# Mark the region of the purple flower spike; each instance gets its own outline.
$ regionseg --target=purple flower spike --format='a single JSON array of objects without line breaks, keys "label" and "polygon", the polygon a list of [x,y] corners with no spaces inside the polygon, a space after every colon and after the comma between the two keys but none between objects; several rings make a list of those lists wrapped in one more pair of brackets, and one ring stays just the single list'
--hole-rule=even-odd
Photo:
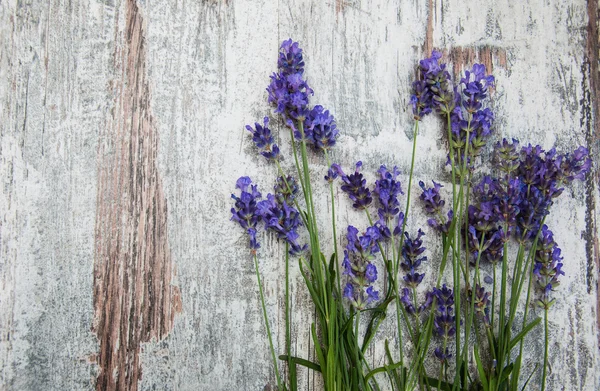
[{"label": "purple flower spike", "polygon": [[422,237],[424,233],[420,228],[416,238],[412,239],[411,238],[408,232],[404,232],[405,238],[402,250],[403,261],[400,265],[403,270],[408,273],[403,277],[406,283],[410,287],[416,287],[422,282],[424,275],[416,272],[422,262],[427,260],[427,257],[418,257],[425,251],[425,247],[422,246]]},{"label": "purple flower spike", "polygon": [[279,158],[279,147],[274,143],[274,139],[269,128],[268,129],[269,118],[265,116],[263,126],[255,122],[255,128],[253,128],[249,125],[246,125],[246,129],[252,133],[254,142],[257,147],[262,150],[261,154],[268,160],[275,159]]},{"label": "purple flower spike", "polygon": [[374,290],[372,285],[377,279],[378,274],[375,265],[371,263],[379,249],[377,243],[380,238],[378,229],[374,227],[369,227],[363,235],[359,236],[359,232],[354,226],[348,226],[347,237],[347,244],[344,253],[344,259],[342,265],[344,269],[344,274],[348,276],[349,280],[346,286],[346,290],[353,292],[351,298],[345,294],[344,296],[348,298],[352,306],[358,309],[363,309],[369,304],[375,301],[379,300],[378,292]]},{"label": "purple flower spike", "polygon": [[454,295],[453,291],[444,284],[441,289],[433,288],[433,294],[437,301],[436,315],[434,318],[434,328],[437,335],[446,338],[454,336],[456,332],[455,325],[455,317],[453,313]]},{"label": "purple flower spike", "polygon": [[304,63],[302,54],[302,50],[299,46],[299,42],[294,42],[291,38],[281,43],[278,63],[278,67],[283,74],[288,75],[297,73],[302,74],[304,71]]},{"label": "purple flower spike", "polygon": [[563,264],[562,262],[561,252],[553,238],[553,234],[545,224],[542,229],[535,255],[535,261],[533,273],[536,277],[536,287],[541,296],[537,299],[537,304],[544,309],[549,309],[556,300],[550,298],[550,293],[560,285],[558,279],[560,275],[566,275],[562,269]]},{"label": "purple flower spike", "polygon": [[[267,88],[269,102],[276,107],[275,112],[280,113],[286,121],[291,118],[303,122],[309,114],[308,106],[309,100],[309,96],[314,93],[303,78],[304,64],[302,56],[302,49],[300,49],[298,43],[294,42],[290,39],[283,42],[281,46],[278,62],[279,73],[274,73],[271,77],[271,82]],[[301,137],[300,131],[295,137]]]},{"label": "purple flower spike", "polygon": [[426,188],[423,181],[419,181],[419,185],[423,191],[419,198],[425,203],[425,209],[427,213],[436,214],[440,214],[445,202],[441,197],[439,191],[444,186],[432,180],[434,187],[432,188]]},{"label": "purple flower spike", "polygon": [[[489,325],[490,321],[489,315],[490,313],[490,293],[485,291],[485,288],[477,284],[475,288],[475,297],[474,306],[475,314],[482,319],[485,325]],[[469,303],[472,298],[472,292],[469,288],[467,299]]]},{"label": "purple flower spike", "polygon": [[335,144],[339,132],[336,126],[334,117],[326,110],[321,106],[317,104],[310,112],[306,120],[305,132],[309,140],[317,150],[325,151],[331,149]]},{"label": "purple flower spike", "polygon": [[276,186],[275,184],[274,188],[275,196],[281,205],[284,201],[288,204],[292,204],[297,195],[299,191],[297,181],[291,176],[287,176],[285,179],[281,176],[277,178]]},{"label": "purple flower spike", "polygon": [[354,174],[346,175],[339,168],[339,173],[344,184],[341,187],[342,191],[348,194],[349,198],[354,202],[353,207],[357,209],[364,209],[371,204],[372,200],[371,192],[366,185],[366,181],[363,176],[359,171],[359,170],[362,165],[362,161],[357,162]]},{"label": "purple flower spike", "polygon": [[259,202],[257,206],[267,229],[275,232],[278,239],[281,239],[288,243],[290,247],[289,253],[296,256],[306,250],[307,245],[299,245],[298,240],[299,236],[296,230],[302,225],[299,212],[294,208],[288,204],[283,195],[276,196],[272,194],[268,194],[267,199]]},{"label": "purple flower spike", "polygon": [[398,195],[403,194],[401,187],[401,183],[397,178],[399,174],[399,170],[395,166],[391,172],[387,169],[385,165],[381,165],[379,171],[378,169],[379,178],[375,183],[374,193],[378,195],[379,203],[381,207],[378,210],[378,214],[383,221],[387,221],[398,215],[400,209],[400,204],[398,200]]},{"label": "purple flower spike", "polygon": [[589,150],[581,146],[573,152],[571,157],[568,153],[561,162],[562,178],[566,183],[569,183],[576,179],[582,180],[585,179],[585,175],[589,170],[591,166],[591,160],[589,157]]},{"label": "purple flower spike", "polygon": [[405,309],[408,314],[413,315],[417,312],[416,311],[412,302],[412,297],[410,289],[406,288],[402,288],[402,296],[400,299],[401,303],[404,304]]},{"label": "purple flower spike", "polygon": [[249,236],[250,240],[250,248],[255,252],[260,246],[260,245],[256,237],[257,232],[256,228],[257,224],[262,218],[257,205],[261,195],[258,191],[256,185],[252,185],[252,180],[248,177],[240,177],[236,183],[236,188],[240,189],[241,193],[239,197],[233,194],[231,196],[235,201],[235,206],[231,210],[232,215],[231,220],[239,223],[241,227],[245,229]]},{"label": "purple flower spike", "polygon": [[444,352],[439,346],[438,348],[434,349],[434,353],[435,357],[439,359],[442,363],[446,363],[451,359],[453,355],[449,352],[449,348],[447,346]]},{"label": "purple flower spike", "polygon": [[[446,69],[446,64],[440,64],[439,61],[442,57],[441,53],[437,51],[433,51],[431,57],[420,61],[419,72],[419,80],[425,81],[428,91],[430,97],[431,95],[430,107],[434,109],[439,113],[449,113],[453,110],[455,102],[454,91],[451,85],[451,78],[449,73]],[[413,87],[416,93],[417,88]],[[425,103],[424,107],[428,107]]]}]

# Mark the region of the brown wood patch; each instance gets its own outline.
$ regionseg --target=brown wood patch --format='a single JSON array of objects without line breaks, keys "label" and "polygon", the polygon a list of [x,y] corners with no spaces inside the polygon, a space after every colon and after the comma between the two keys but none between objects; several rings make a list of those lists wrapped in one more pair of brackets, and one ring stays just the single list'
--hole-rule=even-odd
[{"label": "brown wood patch", "polygon": [[507,68],[507,58],[505,49],[496,46],[484,45],[485,46],[469,47],[462,47],[460,46],[452,47],[447,55],[449,62],[452,62],[455,79],[458,81],[465,68],[471,67],[475,63],[480,63],[486,66],[486,74],[493,74],[494,64],[496,64],[505,69]]},{"label": "brown wood patch", "polygon": [[429,57],[431,55],[433,48],[433,22],[434,24],[433,17],[434,9],[433,0],[429,0],[428,5],[428,12],[426,32],[425,41],[422,48],[425,57]]},{"label": "brown wood patch", "polygon": [[157,165],[158,138],[150,109],[150,92],[146,78],[146,57],[144,22],[135,0],[129,0],[127,4],[123,46],[118,44],[114,67],[121,78],[111,83],[111,92],[114,97],[114,106],[106,125],[105,134],[101,135],[98,150],[98,186],[95,234],[94,299],[95,315],[93,329],[99,338],[100,350],[97,359],[99,368],[96,390],[136,390],[141,375],[140,354],[141,343],[164,338],[172,330],[175,314],[181,311],[181,299],[179,289],[171,284],[173,270],[167,236],[167,206]]}]

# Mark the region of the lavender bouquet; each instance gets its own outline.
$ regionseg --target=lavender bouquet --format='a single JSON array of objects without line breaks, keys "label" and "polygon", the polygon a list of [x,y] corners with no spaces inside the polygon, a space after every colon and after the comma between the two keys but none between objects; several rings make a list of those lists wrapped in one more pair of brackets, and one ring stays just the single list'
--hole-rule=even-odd
[{"label": "lavender bouquet", "polygon": [[[563,274],[561,252],[546,221],[552,203],[572,181],[584,179],[592,164],[584,147],[567,154],[502,139],[494,145],[491,174],[481,175],[481,155],[494,137],[494,114],[487,104],[495,81],[482,64],[475,64],[458,83],[454,83],[439,51],[419,63],[410,101],[414,118],[412,157],[405,194],[402,188],[398,167],[379,166],[373,187],[368,186],[359,160],[348,174],[340,164],[332,164],[329,154],[339,133],[333,115],[321,105],[310,106],[312,91],[304,77],[303,51],[291,38],[281,44],[277,72],[271,75],[267,98],[279,119],[289,130],[293,162],[292,173],[283,169],[281,152],[269,127],[270,118],[246,127],[261,155],[274,164],[279,174],[271,192],[264,197],[248,176],[237,179],[231,218],[245,230],[254,264],[275,377],[279,390],[297,390],[297,365],[321,373],[325,390],[435,389],[446,390],[525,390],[534,375],[540,376],[539,385],[545,390],[548,349],[548,313],[554,301],[552,296]],[[285,244],[285,353],[278,355],[274,348],[262,288],[258,259],[262,229],[269,232]],[[443,184],[432,181],[431,187],[420,181],[420,205],[410,205],[419,124],[426,115],[439,115],[445,124],[444,133],[448,143],[448,202],[444,199]],[[309,154],[320,156],[329,168],[323,177],[330,190],[333,247],[326,256],[313,195],[313,179],[309,167]],[[309,325],[292,325],[290,318],[290,260],[297,257],[298,266],[315,308],[316,321]],[[431,216],[427,223],[440,239],[439,270],[432,271],[436,285],[420,289],[429,263],[424,242],[425,231],[407,232],[410,207],[421,207]],[[529,314],[531,302],[543,311],[545,347],[542,361],[528,374],[522,374],[524,339],[532,329],[539,327],[543,319]],[[349,224],[340,248],[335,215],[334,185],[338,179],[353,208],[364,212],[364,230]],[[385,340],[385,366],[371,368],[364,355],[389,311],[395,313],[395,344]],[[314,344],[316,362],[291,355],[291,327],[308,327]],[[286,376],[281,376],[280,361],[287,366]],[[360,333],[361,317],[366,328]],[[378,270],[376,264],[384,265],[384,270]]]}]

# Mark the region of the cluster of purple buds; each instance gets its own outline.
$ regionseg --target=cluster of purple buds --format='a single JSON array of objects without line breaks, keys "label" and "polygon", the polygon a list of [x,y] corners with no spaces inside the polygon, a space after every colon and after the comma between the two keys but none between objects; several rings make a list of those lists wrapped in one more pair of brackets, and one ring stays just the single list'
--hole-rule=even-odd
[{"label": "cluster of purple buds", "polygon": [[502,259],[504,243],[508,240],[511,234],[518,231],[517,220],[521,211],[523,183],[517,178],[506,177],[502,179],[496,179],[486,175],[478,185],[473,188],[474,196],[476,203],[468,206],[468,220],[469,248],[475,258],[481,253],[481,259],[489,262],[496,263]]},{"label": "cluster of purple buds", "polygon": [[520,163],[519,158],[519,141],[513,138],[511,143],[504,137],[503,140],[495,145],[494,154],[494,161],[495,167],[505,174],[505,178],[511,177],[515,171],[519,168]]},{"label": "cluster of purple buds", "polygon": [[269,118],[265,116],[263,126],[255,122],[255,128],[253,128],[249,125],[246,125],[246,129],[252,133],[253,137],[253,141],[258,148],[262,150],[260,153],[263,156],[268,160],[274,159],[278,159],[280,151],[278,146],[274,143],[274,139],[269,128],[268,129]]},{"label": "cluster of purple buds", "polygon": [[282,115],[286,125],[290,127],[298,140],[303,140],[312,145],[319,151],[325,151],[334,146],[339,132],[334,117],[319,104],[309,109],[309,95],[313,95],[313,91],[308,85],[304,77],[304,65],[302,50],[297,42],[288,39],[281,44],[278,62],[278,72],[271,75],[271,82],[267,88],[268,94],[268,101],[276,107],[275,112]]},{"label": "cluster of purple buds", "polygon": [[[490,326],[490,292],[486,292],[484,287],[477,284],[475,288],[474,309],[476,315],[483,321],[486,326]],[[470,304],[472,297],[472,292],[470,288],[467,293],[467,299]]]},{"label": "cluster of purple buds", "polygon": [[433,292],[426,292],[425,301],[417,308],[416,288],[422,281],[424,277],[424,273],[418,273],[417,270],[423,262],[427,260],[426,256],[421,257],[426,248],[423,245],[422,237],[425,233],[419,228],[416,238],[411,238],[408,232],[404,232],[405,237],[402,249],[402,256],[403,260],[399,266],[407,273],[403,278],[408,288],[403,288],[400,300],[403,304],[406,312],[411,315],[416,315],[420,314],[431,306],[434,296]]},{"label": "cluster of purple buds", "polygon": [[232,215],[231,220],[237,222],[248,233],[250,240],[250,247],[254,254],[259,247],[260,249],[260,245],[256,238],[257,231],[256,229],[257,225],[262,219],[262,217],[258,210],[257,204],[261,197],[256,185],[252,185],[252,181],[249,177],[245,176],[239,178],[236,183],[236,189],[240,189],[241,193],[239,197],[233,194],[231,196],[235,201],[235,206],[231,210]]},{"label": "cluster of purple buds", "polygon": [[562,270],[563,265],[560,261],[562,260],[560,248],[557,245],[553,238],[553,234],[545,224],[542,228],[540,237],[537,246],[535,256],[535,262],[533,272],[536,278],[536,284],[537,290],[541,293],[536,303],[542,308],[549,309],[556,299],[550,299],[550,294],[559,284],[558,277],[565,274]]},{"label": "cluster of purple buds", "polygon": [[300,213],[291,204],[295,195],[293,191],[290,191],[285,183],[287,181],[290,186],[294,186],[296,182],[289,177],[285,180],[281,176],[274,187],[275,195],[269,193],[266,200],[261,201],[257,204],[257,208],[265,224],[266,229],[275,232],[278,239],[283,239],[289,246],[289,251],[290,255],[298,255],[307,249],[307,244],[301,245],[298,242],[299,236],[297,229],[302,225]]},{"label": "cluster of purple buds", "polygon": [[300,214],[291,204],[297,192],[297,186],[293,177],[279,178],[275,187],[275,194],[268,194],[266,200],[261,200],[261,195],[258,191],[256,185],[252,185],[250,177],[240,177],[235,186],[242,191],[239,197],[233,194],[231,196],[235,201],[235,207],[231,209],[232,216],[231,220],[239,223],[241,227],[245,229],[250,238],[250,247],[253,253],[261,246],[256,238],[258,230],[258,224],[262,221],[267,229],[275,232],[277,237],[288,243],[290,247],[290,255],[297,255],[306,250],[307,246],[298,244],[299,235],[297,229],[302,225]]},{"label": "cluster of purple buds", "polygon": [[[433,295],[436,300],[436,310],[434,320],[434,330],[436,334],[444,339],[444,345],[446,345],[449,339],[455,335],[456,331],[455,323],[456,319],[453,308],[454,302],[454,294],[451,288],[449,288],[444,284],[441,289],[433,288]],[[434,352],[435,356],[442,362],[447,362],[452,356],[447,347],[444,349],[437,347]]]},{"label": "cluster of purple buds", "polygon": [[433,294],[436,299],[436,314],[434,318],[434,328],[437,335],[446,338],[454,336],[456,332],[455,323],[455,315],[453,314],[454,294],[451,288],[449,288],[444,284],[441,289],[433,287]]},{"label": "cluster of purple buds", "polygon": [[[320,105],[316,105],[310,112],[308,117],[306,119],[304,130],[304,136],[310,144],[312,144],[315,149],[323,151],[331,149],[335,144],[339,132],[336,126],[334,117]],[[298,130],[296,129],[294,133],[296,138],[300,139],[302,136]]]},{"label": "cluster of purple buds", "polygon": [[432,180],[434,187],[432,188],[427,188],[423,181],[419,181],[419,186],[421,187],[422,191],[420,198],[424,205],[425,211],[435,217],[428,219],[428,224],[433,228],[440,232],[447,234],[453,219],[453,212],[451,209],[447,214],[447,218],[444,218],[442,213],[445,203],[440,194],[440,189],[444,186]]},{"label": "cluster of purple buds", "polygon": [[416,238],[411,238],[408,232],[404,232],[405,238],[402,250],[402,254],[403,260],[400,265],[403,270],[407,273],[404,277],[404,279],[407,285],[412,288],[416,288],[420,284],[424,277],[424,273],[418,273],[417,270],[420,266],[422,262],[426,261],[428,257],[420,257],[425,250],[422,239],[421,238],[426,234],[419,228]]},{"label": "cluster of purple buds", "polygon": [[379,300],[379,292],[374,290],[373,284],[377,278],[377,268],[372,262],[379,250],[377,242],[380,238],[379,232],[376,227],[369,227],[363,235],[359,237],[359,230],[352,226],[348,226],[347,239],[348,243],[344,252],[344,260],[342,264],[344,268],[344,274],[348,276],[348,281],[344,289],[343,295],[350,303],[355,308],[360,310],[365,308],[369,304]]},{"label": "cluster of purple buds", "polygon": [[440,113],[450,113],[454,106],[454,92],[451,83],[451,78],[449,73],[446,68],[446,64],[440,64],[441,53],[437,51],[433,51],[431,57],[420,61],[417,73],[417,80],[413,82],[412,89],[411,102],[414,118],[419,121],[426,115],[435,110]]},{"label": "cluster of purple buds", "polygon": [[591,166],[588,149],[580,147],[571,154],[557,154],[554,148],[545,152],[539,145],[535,146],[529,145],[521,149],[518,169],[514,171],[522,183],[520,195],[521,199],[520,210],[517,219],[517,237],[521,240],[534,237],[540,228],[543,217],[548,213],[554,199],[564,191],[563,185],[571,182],[576,179],[584,179]]},{"label": "cluster of purple buds", "polygon": [[[485,75],[486,70],[484,64],[474,64],[472,70],[465,71],[465,77],[460,81],[461,93],[455,93],[455,106],[450,116],[451,118],[452,144],[455,149],[455,161],[462,165],[466,157],[468,163],[472,162],[472,158],[478,156],[492,132],[492,126],[494,119],[494,113],[488,108],[483,108],[483,102],[488,96],[489,89],[494,86],[494,77]],[[464,157],[467,141],[469,144],[469,155]]]},{"label": "cluster of purple buds", "polygon": [[[401,235],[402,228],[404,223],[404,213],[400,212],[400,204],[398,198],[400,194],[404,194],[401,188],[401,183],[398,178],[399,172],[398,168],[394,166],[393,170],[389,171],[385,165],[381,165],[377,172],[379,177],[375,183],[374,193],[377,195],[379,205],[378,212],[379,219],[375,224],[380,231],[380,233],[384,239],[389,239],[392,235],[397,236]],[[395,225],[392,232],[389,224],[395,220]]]},{"label": "cluster of purple buds", "polygon": [[271,82],[267,88],[268,96],[268,101],[276,107],[275,111],[283,116],[285,120],[292,119],[304,121],[310,111],[308,109],[309,95],[314,93],[303,78],[304,68],[304,63],[302,54],[302,50],[297,43],[290,39],[283,42],[280,48],[280,52],[278,62],[278,71],[271,76]]},{"label": "cluster of purple buds", "polygon": [[299,190],[297,182],[294,177],[290,176],[284,177],[281,176],[277,178],[276,184],[274,187],[275,196],[281,205],[284,201],[289,204],[293,203],[297,195]]},{"label": "cluster of purple buds", "polygon": [[434,296],[432,292],[428,291],[425,296],[425,301],[419,306],[415,309],[416,298],[412,296],[417,292],[408,288],[402,288],[402,296],[399,301],[404,305],[404,308],[407,314],[411,315],[416,316],[422,313],[426,310],[430,308],[433,302]]},{"label": "cluster of purple buds", "polygon": [[366,185],[366,180],[359,171],[362,166],[362,162],[360,161],[355,164],[355,173],[348,175],[344,173],[339,165],[333,164],[328,172],[328,175],[324,178],[327,180],[332,180],[339,175],[343,183],[341,188],[349,197],[353,202],[353,207],[360,210],[364,209],[371,204],[372,200],[373,200],[371,192]]}]

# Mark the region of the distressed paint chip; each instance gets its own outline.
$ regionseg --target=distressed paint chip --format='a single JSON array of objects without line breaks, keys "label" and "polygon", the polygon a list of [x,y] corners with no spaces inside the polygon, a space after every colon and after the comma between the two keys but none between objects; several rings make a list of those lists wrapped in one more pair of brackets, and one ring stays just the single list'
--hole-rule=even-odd
[{"label": "distressed paint chip", "polygon": [[146,77],[146,55],[144,21],[135,0],[127,1],[123,46],[118,47],[115,62],[116,73],[122,78],[113,82],[110,87],[116,99],[98,150],[98,191],[96,217],[94,279],[94,301],[95,315],[93,328],[100,342],[100,351],[97,357],[99,371],[96,390],[136,390],[142,374],[140,359],[140,343],[163,339],[172,329],[175,316],[181,309],[181,297],[179,289],[171,284],[173,270],[167,236],[167,205],[157,164],[158,137],[150,108],[150,91]]}]

